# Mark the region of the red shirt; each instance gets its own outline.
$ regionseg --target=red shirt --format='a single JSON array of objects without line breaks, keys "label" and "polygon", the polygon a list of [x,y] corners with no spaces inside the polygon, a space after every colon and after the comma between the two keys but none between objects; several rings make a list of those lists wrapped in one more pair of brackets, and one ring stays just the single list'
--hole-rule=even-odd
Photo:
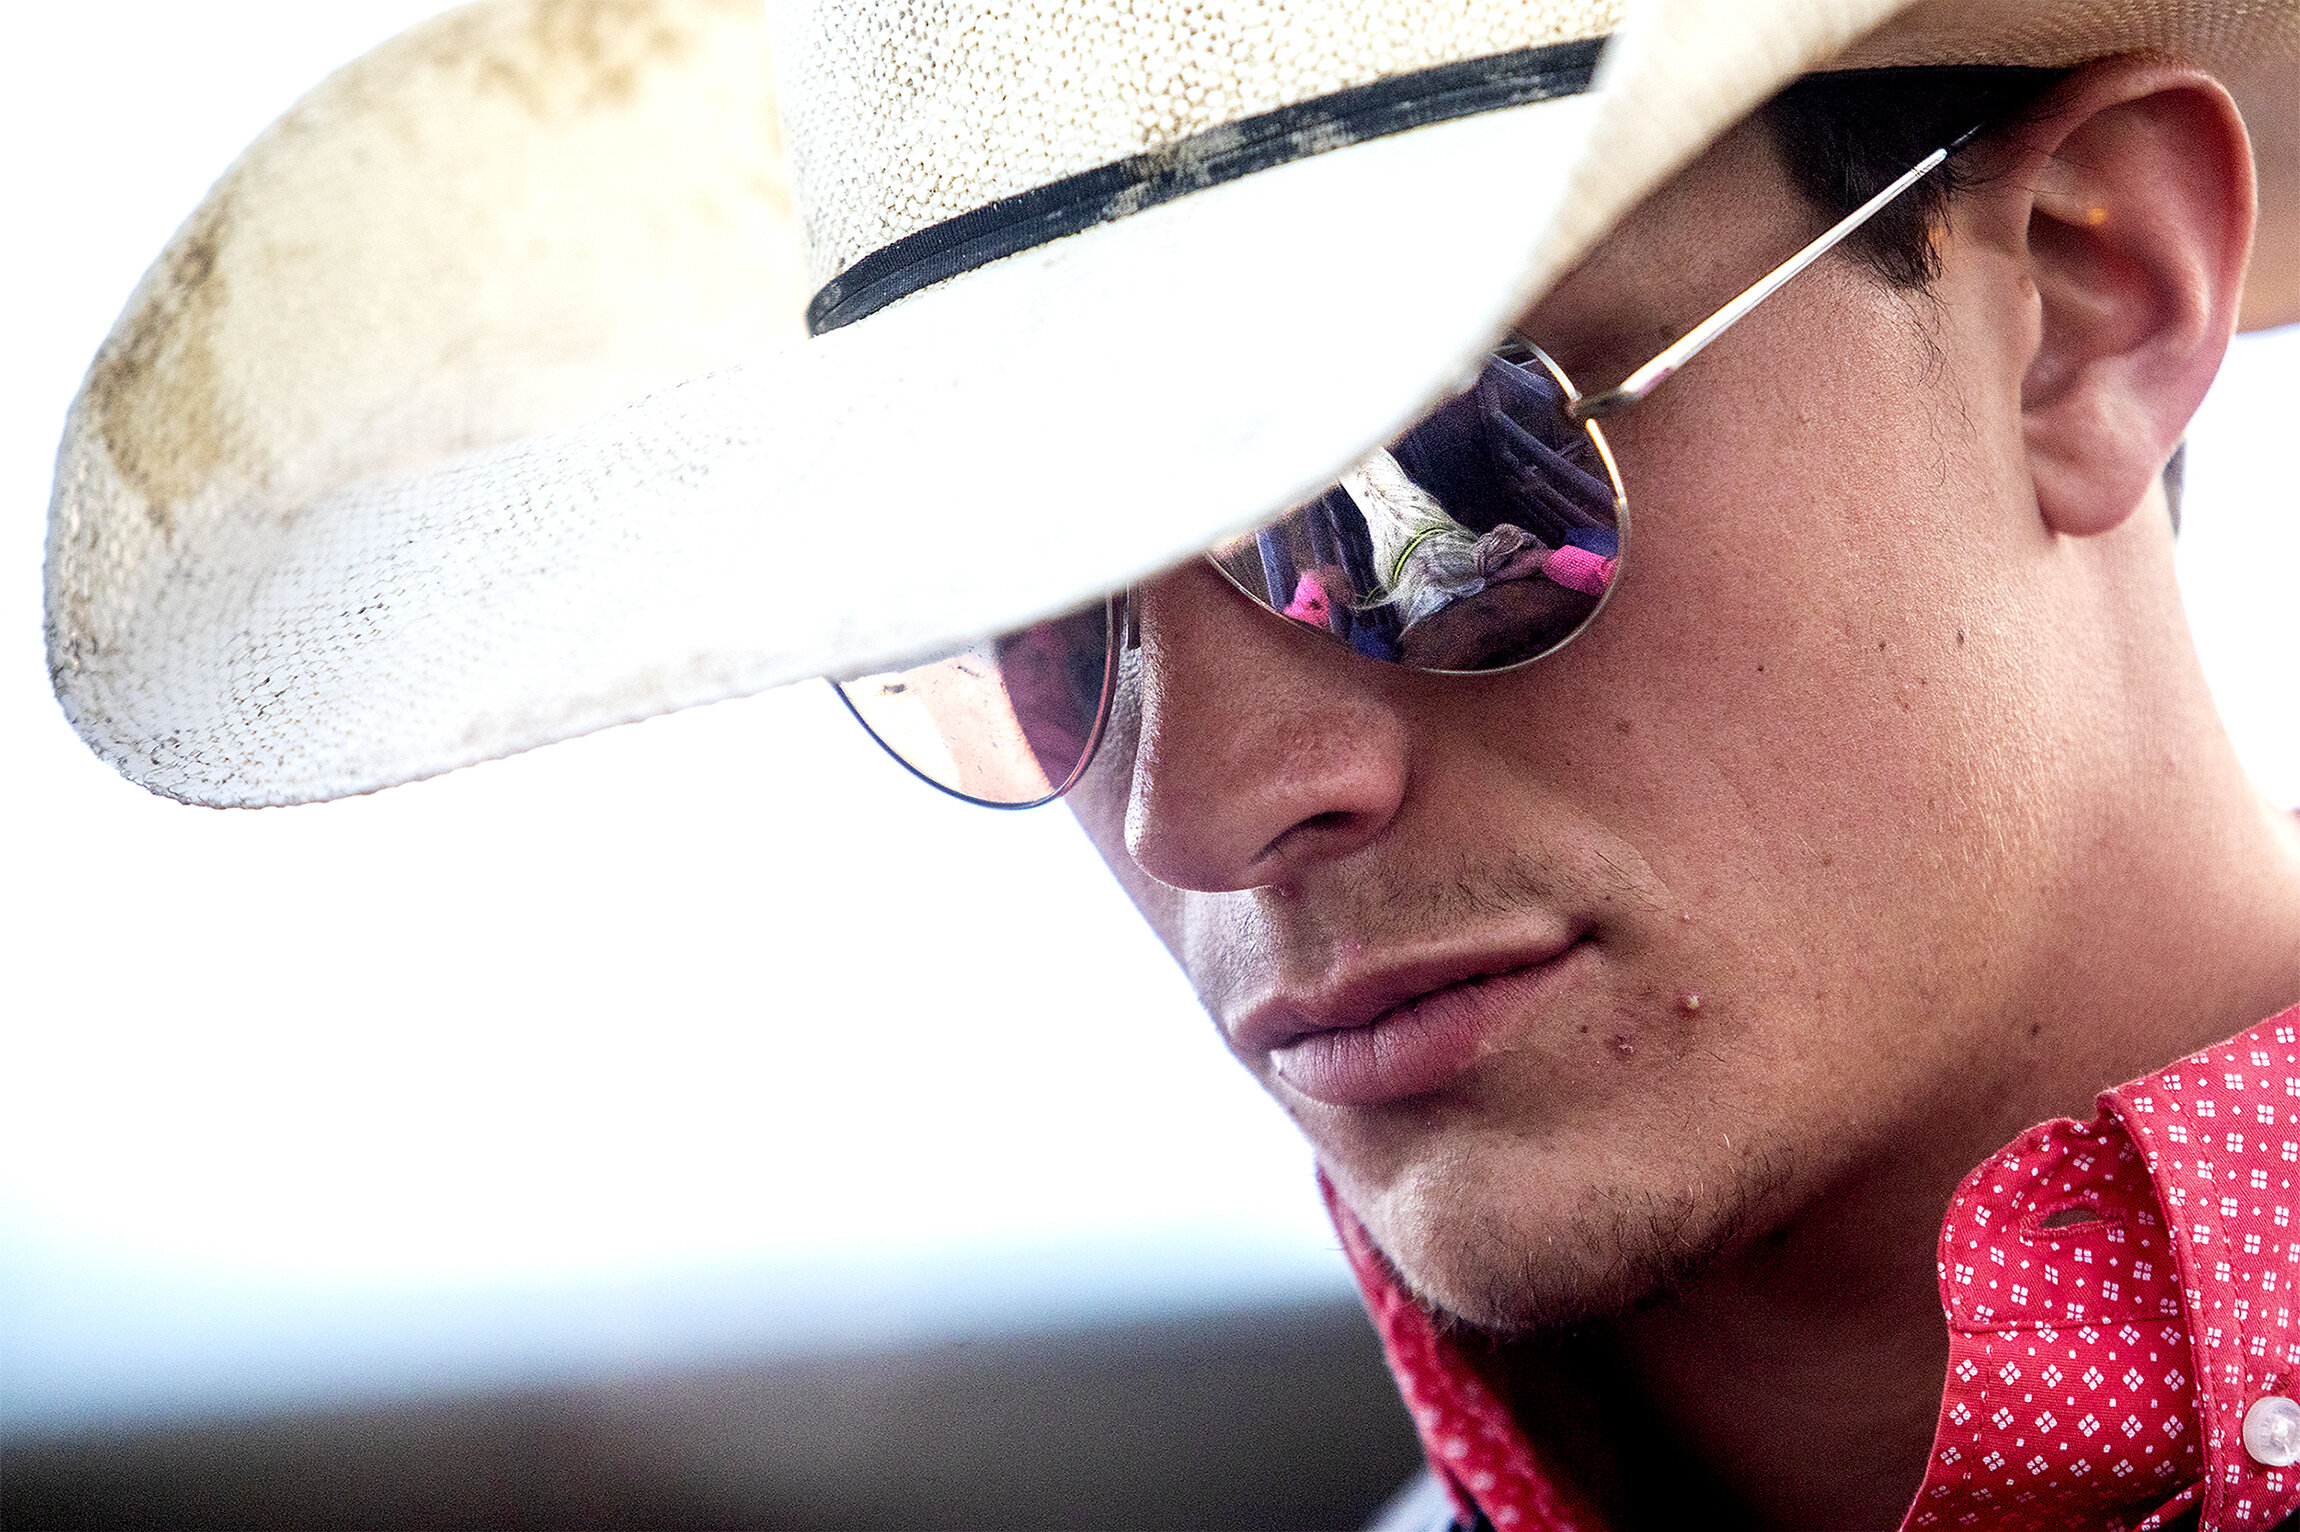
[{"label": "red shirt", "polygon": [[[2300,1007],[2101,1097],[2091,1123],[2057,1120],[2032,1129],[1972,1172],[1950,1202],[1938,1246],[1941,1292],[1952,1344],[1929,1468],[1903,1529],[2153,1528],[2198,1509],[2203,1529],[2271,1528],[2300,1509],[2300,1466],[2272,1467],[2247,1453],[2242,1426],[2259,1401],[2300,1394],[2300,1333],[2293,1326],[2300,1272]],[[1461,1354],[1407,1294],[1357,1221],[1327,1189],[1329,1205],[1427,1457],[1466,1522],[1479,1510],[1502,1532],[1601,1532],[1601,1526]]]}]

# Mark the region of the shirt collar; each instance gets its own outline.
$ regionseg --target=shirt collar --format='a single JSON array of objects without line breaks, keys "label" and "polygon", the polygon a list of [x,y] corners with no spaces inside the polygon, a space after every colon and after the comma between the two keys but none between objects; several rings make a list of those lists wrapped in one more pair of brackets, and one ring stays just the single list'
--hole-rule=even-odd
[{"label": "shirt collar", "polygon": [[[2300,1466],[2259,1461],[2244,1446],[2247,1415],[2277,1412],[2300,1386],[2300,1329],[2295,1331],[2293,1285],[2300,1277],[2300,1006],[2099,1098],[2093,1121],[2055,1120],[2032,1129],[1974,1169],[1948,1204],[1938,1254],[1951,1351],[1932,1456],[1903,1528],[2058,1528],[2090,1524],[2148,1529],[2197,1508],[2203,1529],[2271,1528],[2300,1509]],[[1439,1332],[1322,1174],[1321,1187],[1426,1455],[1466,1523],[1481,1511],[1502,1532],[1601,1532],[1602,1524],[1453,1341]]]}]

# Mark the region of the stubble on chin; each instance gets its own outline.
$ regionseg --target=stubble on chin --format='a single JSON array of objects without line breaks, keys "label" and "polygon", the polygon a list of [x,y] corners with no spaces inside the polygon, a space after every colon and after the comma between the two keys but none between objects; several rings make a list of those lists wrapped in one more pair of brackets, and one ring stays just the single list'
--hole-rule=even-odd
[{"label": "stubble on chin", "polygon": [[1545,1218],[1525,1217],[1484,1197],[1456,1195],[1410,1216],[1411,1230],[1373,1231],[1409,1292],[1450,1333],[1504,1342],[1585,1326],[1666,1302],[1684,1291],[1728,1254],[1779,1221],[1790,1175],[1778,1156],[1757,1154],[1738,1159],[1708,1185],[1663,1193],[1619,1186],[1591,1186],[1570,1210]]}]

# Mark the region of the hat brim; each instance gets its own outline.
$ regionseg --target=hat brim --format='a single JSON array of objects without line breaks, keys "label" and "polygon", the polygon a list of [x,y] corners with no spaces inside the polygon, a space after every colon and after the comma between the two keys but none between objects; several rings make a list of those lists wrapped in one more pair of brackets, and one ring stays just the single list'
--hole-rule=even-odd
[{"label": "hat brim", "polygon": [[[1788,78],[1828,58],[1895,7],[1887,0],[1837,7],[1821,22],[1752,30],[1719,3],[1636,10],[1605,64],[1606,90],[1438,124],[1282,165],[991,264],[811,342],[673,316],[703,337],[686,346],[596,344],[554,384],[533,338],[495,370],[463,364],[416,292],[362,329],[361,399],[429,401],[383,427],[326,404],[340,326],[222,324],[182,296],[254,248],[271,290],[229,289],[221,303],[374,307],[376,292],[323,269],[301,289],[278,275],[295,244],[250,209],[320,226],[332,215],[258,146],[217,193],[237,200],[234,220],[196,214],[124,318],[67,422],[49,538],[49,645],[58,694],[82,737],[132,779],[164,795],[217,807],[297,803],[368,791],[654,714],[910,657],[1051,613],[1160,569],[1306,495],[1457,385],[1508,323],[1630,206]],[[350,156],[365,194],[417,220],[458,175],[455,82],[491,79],[489,69],[439,69],[435,37],[420,103],[390,97],[422,69],[373,63],[329,108],[346,143],[420,120],[438,147],[426,157]],[[602,155],[568,152],[571,118],[532,111],[530,149],[496,140],[491,152],[516,170],[522,151],[597,190]],[[576,198],[535,195],[515,232],[547,275],[560,229],[619,215]],[[581,409],[681,374],[678,361],[737,346],[750,359],[600,415]],[[189,420],[229,446],[155,472],[150,442]],[[299,401],[214,422],[213,395],[250,376]],[[695,96],[692,49],[660,58],[659,94]],[[628,152],[635,199],[653,193],[646,161],[677,149],[656,140]],[[760,272],[755,283],[796,323],[789,271]],[[681,265],[741,286],[741,262],[721,253]],[[550,317],[546,280],[502,297]],[[498,398],[505,367],[527,369],[511,405]],[[530,12],[535,0],[505,0],[474,12]]]},{"label": "hat brim", "polygon": [[[113,455],[103,401],[84,393],[66,428],[51,546],[51,653],[65,710],[98,752],[156,793],[215,806],[285,805],[367,791],[638,718],[909,656],[1036,617],[1166,566],[1309,492],[1453,386],[1528,290],[1525,256],[1549,221],[1592,109],[1568,97],[1446,123],[1284,165],[996,263],[817,340],[799,340],[577,425],[330,487],[284,508],[262,485],[192,484],[177,504],[156,508]],[[83,533],[141,528],[168,525],[132,563]],[[416,372],[409,389],[451,384]]]}]

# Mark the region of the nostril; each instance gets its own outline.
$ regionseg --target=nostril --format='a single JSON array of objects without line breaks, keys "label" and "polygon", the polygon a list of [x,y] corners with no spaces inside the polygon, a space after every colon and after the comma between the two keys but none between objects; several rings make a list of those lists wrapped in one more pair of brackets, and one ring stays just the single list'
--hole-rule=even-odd
[{"label": "nostril", "polygon": [[1328,836],[1349,831],[1357,821],[1358,816],[1346,810],[1331,810],[1310,815],[1291,825],[1264,849],[1263,855],[1267,856],[1290,844],[1299,844],[1305,840],[1314,843]]}]

